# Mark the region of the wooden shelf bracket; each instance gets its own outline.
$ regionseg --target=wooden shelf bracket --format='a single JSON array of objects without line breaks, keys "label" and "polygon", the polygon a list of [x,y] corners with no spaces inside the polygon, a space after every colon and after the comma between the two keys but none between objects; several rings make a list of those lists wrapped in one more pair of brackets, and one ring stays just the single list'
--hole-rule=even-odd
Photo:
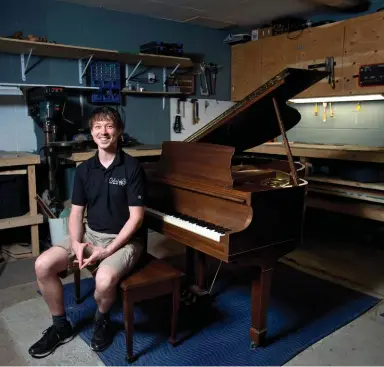
[{"label": "wooden shelf bracket", "polygon": [[88,60],[83,70],[83,60],[87,58],[80,58],[78,59],[79,77],[79,83],[82,84],[82,81],[85,74],[90,63],[94,56],[94,54],[91,54],[88,58]]}]

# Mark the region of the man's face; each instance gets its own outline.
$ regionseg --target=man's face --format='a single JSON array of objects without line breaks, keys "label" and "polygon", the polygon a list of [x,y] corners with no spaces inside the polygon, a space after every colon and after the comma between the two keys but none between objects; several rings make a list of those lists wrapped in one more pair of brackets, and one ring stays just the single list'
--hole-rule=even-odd
[{"label": "man's face", "polygon": [[93,123],[93,125],[91,133],[94,140],[98,147],[102,149],[106,149],[116,146],[120,135],[117,130],[113,122],[108,120],[100,120],[102,121],[97,121]]}]

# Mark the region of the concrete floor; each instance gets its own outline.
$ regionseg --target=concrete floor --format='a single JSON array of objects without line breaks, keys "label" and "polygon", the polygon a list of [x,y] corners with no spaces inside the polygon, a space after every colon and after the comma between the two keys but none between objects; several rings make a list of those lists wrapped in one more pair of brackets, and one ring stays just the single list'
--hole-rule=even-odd
[{"label": "concrete floor", "polygon": [[[9,274],[12,270],[12,263],[0,274],[3,281],[0,285],[0,331],[0,345],[1,365],[104,365],[97,355],[91,351],[82,339],[78,336],[71,342],[57,349],[55,353],[44,359],[34,359],[30,357],[27,350],[31,344],[41,337],[41,332],[51,324],[51,319],[43,299],[36,293],[37,287],[35,282],[29,282],[34,276],[31,272],[32,267],[30,263],[22,268],[29,269],[24,275],[25,279],[17,278],[19,284],[8,287],[4,286],[4,277],[9,277],[15,281]],[[384,301],[375,308],[349,324],[315,344],[292,359],[287,365],[384,365],[384,317],[380,316],[384,311]],[[384,263],[384,251],[379,250],[375,251],[359,249],[359,256],[348,256],[351,250],[338,247],[333,243],[314,243],[308,250],[296,251],[283,261],[312,274],[371,294],[380,295],[384,298],[384,273],[379,265]],[[150,238],[149,251],[159,257],[164,258],[180,253],[183,247],[157,234],[152,234]],[[359,261],[363,255],[364,261]]]}]

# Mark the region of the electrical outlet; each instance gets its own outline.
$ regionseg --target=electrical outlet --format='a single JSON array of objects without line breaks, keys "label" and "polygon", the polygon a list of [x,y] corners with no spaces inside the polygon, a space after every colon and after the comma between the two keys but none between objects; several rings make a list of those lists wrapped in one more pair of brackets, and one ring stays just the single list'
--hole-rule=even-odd
[{"label": "electrical outlet", "polygon": [[148,72],[148,83],[154,83],[156,79],[156,78],[155,74],[150,72],[149,74]]}]

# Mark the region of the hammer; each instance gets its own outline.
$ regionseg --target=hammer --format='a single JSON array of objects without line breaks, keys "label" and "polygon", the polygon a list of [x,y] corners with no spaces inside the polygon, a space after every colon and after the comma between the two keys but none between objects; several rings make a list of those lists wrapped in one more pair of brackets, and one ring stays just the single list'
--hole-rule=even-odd
[{"label": "hammer", "polygon": [[192,122],[193,124],[197,124],[200,121],[199,116],[199,111],[198,100],[196,99],[191,99],[190,102],[191,102],[193,106],[192,111]]}]

